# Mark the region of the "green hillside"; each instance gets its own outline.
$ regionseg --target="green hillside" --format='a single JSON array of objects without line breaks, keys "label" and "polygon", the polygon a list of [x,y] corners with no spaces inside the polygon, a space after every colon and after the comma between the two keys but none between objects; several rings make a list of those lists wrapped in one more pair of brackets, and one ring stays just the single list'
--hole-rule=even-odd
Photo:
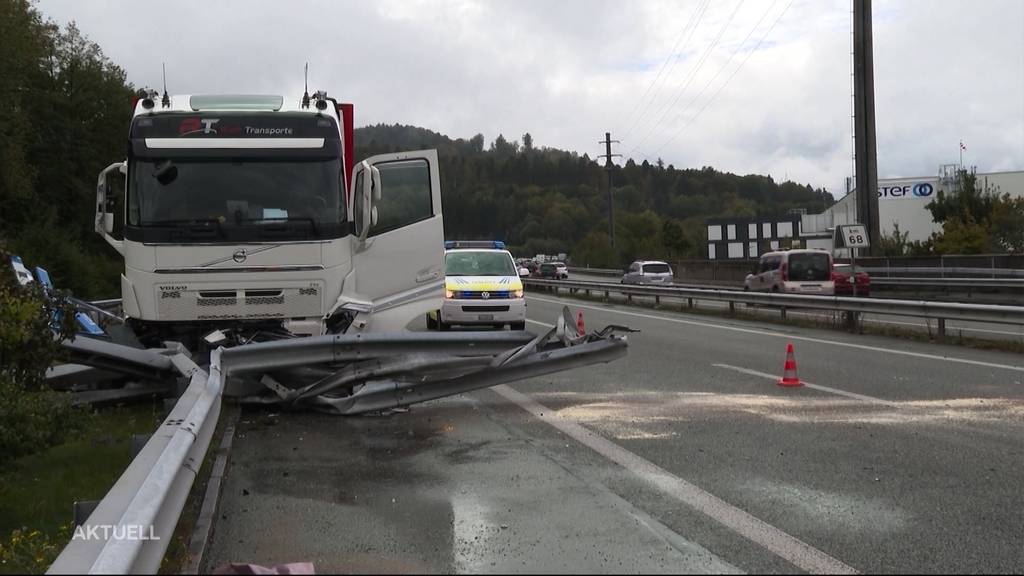
[{"label": "green hillside", "polygon": [[457,140],[416,126],[378,125],[356,129],[356,158],[380,153],[436,147],[440,152],[446,234],[449,239],[503,238],[520,255],[567,252],[578,262],[598,266],[616,266],[637,257],[657,258],[698,257],[702,249],[705,218],[715,216],[779,216],[796,207],[817,213],[834,203],[827,191],[791,182],[777,183],[770,176],[725,174],[710,167],[687,169],[629,161],[612,172],[618,252],[612,253],[607,238],[607,173],[596,160],[573,152],[537,146],[528,133],[519,141],[510,141],[500,136],[487,147],[482,135]]}]

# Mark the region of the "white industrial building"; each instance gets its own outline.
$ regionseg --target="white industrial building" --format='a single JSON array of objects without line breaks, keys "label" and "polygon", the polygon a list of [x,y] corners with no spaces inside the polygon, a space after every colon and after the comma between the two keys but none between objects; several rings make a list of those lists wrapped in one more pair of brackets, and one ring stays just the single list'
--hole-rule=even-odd
[{"label": "white industrial building", "polygon": [[[897,224],[901,232],[906,232],[908,241],[925,241],[934,233],[941,230],[941,225],[934,222],[926,206],[942,190],[952,191],[956,185],[956,165],[941,167],[938,176],[914,178],[880,179],[878,183],[880,230],[882,234],[892,234]],[[836,225],[856,223],[856,193],[852,191],[823,213],[802,216],[800,235],[807,247],[833,249],[832,231]],[[1007,193],[1015,197],[1024,197],[1024,171],[977,173],[979,187],[985,190]]]},{"label": "white industrial building", "polygon": [[[743,218],[716,218],[707,220],[709,259],[755,258],[761,253],[781,247],[803,247],[833,250],[833,231],[835,226],[856,223],[856,192],[850,192],[822,214],[801,214],[791,227],[789,222],[795,215],[779,219],[779,223],[770,223],[766,220]],[[937,176],[910,178],[879,179],[878,184],[880,229],[882,234],[892,234],[897,224],[909,241],[925,241],[942,226],[934,222],[926,206],[936,195],[938,190],[955,190],[957,165],[946,165],[941,167]],[[1024,171],[1005,172],[977,173],[980,188],[1024,198]],[[835,250],[835,256],[846,257],[846,250]],[[759,233],[762,226],[765,232]]]}]

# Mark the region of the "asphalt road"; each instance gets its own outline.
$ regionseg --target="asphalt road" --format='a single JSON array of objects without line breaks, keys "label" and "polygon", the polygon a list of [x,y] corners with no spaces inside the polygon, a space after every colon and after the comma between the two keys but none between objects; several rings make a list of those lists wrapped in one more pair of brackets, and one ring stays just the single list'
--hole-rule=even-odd
[{"label": "asphalt road", "polygon": [[[309,560],[321,571],[410,572],[1021,572],[1024,560],[1024,356],[837,332],[586,303],[541,295],[529,297],[529,330],[546,330],[564,304],[583,312],[588,329],[614,323],[635,327],[627,359],[417,406],[392,416],[346,418],[248,409],[243,415],[230,462],[206,568],[237,560],[265,564]],[[795,346],[802,389],[776,386],[789,342]]]}]

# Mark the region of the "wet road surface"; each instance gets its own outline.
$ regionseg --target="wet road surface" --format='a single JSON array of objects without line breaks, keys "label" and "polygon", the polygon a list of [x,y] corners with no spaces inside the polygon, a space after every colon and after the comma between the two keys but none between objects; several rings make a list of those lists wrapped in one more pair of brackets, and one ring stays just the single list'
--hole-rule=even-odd
[{"label": "wet road surface", "polygon": [[[529,330],[542,331],[565,302],[584,312],[589,329],[615,322],[644,330],[630,337],[630,356],[620,361],[421,405],[391,416],[346,418],[252,410],[242,413],[206,568],[234,560],[266,564],[310,560],[323,572],[773,572],[855,570],[870,572],[1013,572],[1024,564],[1024,356],[817,330],[573,302],[543,295],[529,298]],[[775,385],[788,341],[795,342],[801,378],[816,386],[785,390]]]}]

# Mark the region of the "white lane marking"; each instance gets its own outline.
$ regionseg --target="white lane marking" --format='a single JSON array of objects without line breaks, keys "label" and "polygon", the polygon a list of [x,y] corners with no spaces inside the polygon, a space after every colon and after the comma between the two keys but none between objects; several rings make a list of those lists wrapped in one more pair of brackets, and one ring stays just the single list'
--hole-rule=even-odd
[{"label": "white lane marking", "polygon": [[555,325],[550,324],[530,319],[526,319],[526,323],[527,322],[540,325],[549,328],[555,328]]},{"label": "white lane marking", "polygon": [[[806,381],[802,381],[805,387],[814,389],[867,402],[893,407],[896,407],[896,403],[870,396],[849,392],[843,390],[821,385],[811,383]],[[713,366],[752,375],[766,378],[777,382],[779,378],[775,375],[741,367],[725,364],[715,363]]]},{"label": "white lane marking", "polygon": [[763,330],[753,329],[682,319],[631,312],[614,309],[579,304],[570,300],[553,300],[531,296],[534,300],[562,305],[572,302],[572,306],[593,310],[664,321],[719,329],[752,334],[769,336],[793,340],[804,341],[892,354],[974,365],[1020,372],[1024,372],[1024,365],[1008,365],[961,358],[951,357],[879,347],[874,346],[822,339]]},{"label": "white lane marking", "polygon": [[808,573],[857,574],[856,570],[823,552],[676,476],[645,459],[576,423],[562,418],[553,411],[526,395],[506,385],[499,385],[491,388],[497,393],[568,436],[585,445],[604,457],[636,475],[666,495],[679,501],[702,513],[743,537],[759,545]]}]

